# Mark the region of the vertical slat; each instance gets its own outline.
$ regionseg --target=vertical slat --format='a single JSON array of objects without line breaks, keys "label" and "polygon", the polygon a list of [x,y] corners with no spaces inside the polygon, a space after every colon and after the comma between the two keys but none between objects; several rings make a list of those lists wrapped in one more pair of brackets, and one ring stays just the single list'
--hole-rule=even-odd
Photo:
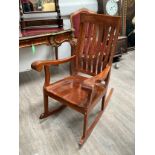
[{"label": "vertical slat", "polygon": [[107,41],[109,37],[109,30],[110,26],[108,25],[106,25],[104,29],[104,33],[102,47],[101,48],[104,52],[105,53],[106,53],[107,43]]},{"label": "vertical slat", "polygon": [[93,55],[90,55],[90,72],[93,73]]},{"label": "vertical slat", "polygon": [[88,71],[88,67],[89,55],[86,55],[85,58],[85,70]]},{"label": "vertical slat", "polygon": [[92,59],[92,55],[88,55],[88,64],[87,71],[90,72],[91,72],[91,65]]},{"label": "vertical slat", "polygon": [[85,42],[86,34],[88,23],[83,23],[83,30],[81,40],[83,41],[81,43],[80,54],[83,54],[84,52]]},{"label": "vertical slat", "polygon": [[101,68],[103,59],[104,51],[104,46],[103,42],[104,38],[104,33],[105,35],[105,39],[107,37],[108,33],[106,33],[106,28],[103,24],[99,24],[99,31],[98,42],[97,49],[99,53],[100,51],[100,54],[98,62],[98,67],[96,69],[98,74],[99,73],[103,70],[101,70],[102,66]]},{"label": "vertical slat", "polygon": [[94,66],[95,62],[96,58],[95,60],[95,55],[92,55],[91,68],[93,74],[94,72]]},{"label": "vertical slat", "polygon": [[85,37],[86,25],[85,27],[86,23],[80,23],[80,36],[79,34],[80,38],[79,36],[78,41],[77,46],[78,44],[77,49],[79,50],[76,51],[78,55],[78,58],[76,62],[76,66],[80,68],[82,67],[81,64],[81,59],[82,61],[81,56],[82,52],[83,54],[84,44]]},{"label": "vertical slat", "polygon": [[88,32],[87,36],[87,40],[86,45],[87,43],[85,54],[87,55],[89,51],[90,46],[92,37],[93,33],[92,35],[94,27],[93,24],[89,23]]},{"label": "vertical slat", "polygon": [[104,28],[103,24],[98,24],[98,28],[96,42],[96,47],[94,47],[96,51],[96,53],[102,52],[101,51],[101,46],[103,38]]},{"label": "vertical slat", "polygon": [[99,60],[101,56],[101,55],[100,51],[97,55],[96,59],[95,72],[93,73],[97,74],[98,72]]},{"label": "vertical slat", "polygon": [[105,56],[106,49],[107,47],[107,41],[109,33],[109,27],[110,26],[106,25],[105,26],[101,24],[100,27],[101,25],[102,29],[100,28],[101,31],[100,34],[99,38],[100,36],[99,41],[100,41],[99,44],[99,48],[98,46],[100,53],[101,51],[101,54],[98,61],[98,67],[96,69],[96,73],[100,73],[102,71],[103,65],[102,67],[103,62],[102,64],[103,59]]},{"label": "vertical slat", "polygon": [[90,28],[90,24],[88,23],[86,23],[85,26],[85,34],[84,47],[83,53],[86,54],[86,51],[88,47],[88,43],[87,45],[89,39],[88,35],[90,34],[88,33]]},{"label": "vertical slat", "polygon": [[111,46],[114,36],[114,31],[115,31],[114,27],[111,27],[111,29],[109,33],[109,36],[107,42],[107,46],[105,50],[106,54],[106,56],[104,60],[103,67],[104,68],[108,61],[109,57],[110,50]]},{"label": "vertical slat", "polygon": [[96,68],[98,61],[98,55],[96,55],[98,54],[94,55],[93,64],[93,73],[97,74],[96,73]]},{"label": "vertical slat", "polygon": [[87,65],[89,65],[88,70],[89,71],[93,73],[94,73],[94,70],[95,66],[94,66],[96,61],[94,60],[96,60],[95,55],[98,54],[94,52],[98,52],[96,51],[98,50],[94,49],[97,44],[96,40],[97,38],[98,33],[97,30],[97,26],[94,26],[94,24],[91,25],[93,25],[93,29],[91,35],[92,33],[90,40],[90,44],[91,44],[88,50],[88,55],[90,56],[88,61]]},{"label": "vertical slat", "polygon": [[84,59],[82,55],[80,58],[79,56],[79,67],[81,71],[83,68],[83,59]]},{"label": "vertical slat", "polygon": [[102,41],[103,41],[104,33],[104,28],[103,24],[99,24],[99,32],[98,41],[98,45],[99,47]]},{"label": "vertical slat", "polygon": [[101,69],[103,58],[103,51],[102,51],[99,58],[98,64],[98,68],[96,69],[98,74],[99,73],[102,71]]},{"label": "vertical slat", "polygon": [[99,53],[101,51],[96,50],[98,49],[98,45],[100,32],[100,28],[99,24],[96,24],[96,34],[94,35],[96,35],[93,41],[94,43],[93,51],[91,51],[95,54]]},{"label": "vertical slat", "polygon": [[94,47],[96,46],[96,42],[97,32],[97,24],[93,24],[94,28],[93,31],[92,42],[89,50],[89,54],[94,54]]},{"label": "vertical slat", "polygon": [[119,31],[116,31],[116,27],[115,30],[115,34],[114,39],[112,43],[112,50],[111,48],[112,52],[109,59],[109,63],[112,63],[113,58],[115,50],[116,43],[118,39]]},{"label": "vertical slat", "polygon": [[89,23],[88,31],[88,35],[85,37],[88,37],[88,42],[85,42],[87,45],[86,44],[87,48],[84,54],[85,59],[83,67],[83,69],[87,71],[88,65],[88,57],[87,56],[89,55],[89,51],[91,43],[92,38],[93,36],[94,28],[94,24]]}]

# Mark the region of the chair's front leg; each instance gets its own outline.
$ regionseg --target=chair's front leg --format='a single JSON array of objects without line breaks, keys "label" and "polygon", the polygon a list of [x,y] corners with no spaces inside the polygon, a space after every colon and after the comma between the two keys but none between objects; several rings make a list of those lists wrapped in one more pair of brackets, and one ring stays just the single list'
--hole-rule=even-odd
[{"label": "chair's front leg", "polygon": [[96,125],[100,118],[103,112],[104,111],[99,111],[95,119],[92,124],[88,127],[88,114],[86,115],[84,115],[84,127],[83,136],[82,136],[80,141],[79,144],[81,147],[90,135]]},{"label": "chair's front leg", "polygon": [[62,110],[66,107],[66,105],[62,105],[57,108],[53,109],[54,110],[49,111],[48,106],[48,96],[45,91],[46,90],[43,90],[44,98],[44,114],[43,112],[40,116],[40,119],[42,119],[54,114],[61,111]]},{"label": "chair's front leg", "polygon": [[84,122],[83,127],[83,134],[80,140],[79,145],[79,146],[83,146],[82,145],[85,141],[87,137],[88,127],[88,115],[87,111],[84,115],[84,120],[83,124]]},{"label": "chair's front leg", "polygon": [[49,113],[48,108],[48,94],[47,96],[44,90],[43,89],[43,93],[44,103],[44,114],[43,112],[40,116],[40,120],[41,119],[48,117]]},{"label": "chair's front leg", "polygon": [[43,93],[44,105],[44,114],[43,112],[40,116],[40,120],[41,119],[48,117],[49,113],[48,108],[48,96],[45,91],[45,88],[44,87],[49,85],[50,81],[50,74],[49,65],[45,65],[44,67],[45,75],[45,80],[43,89]]}]

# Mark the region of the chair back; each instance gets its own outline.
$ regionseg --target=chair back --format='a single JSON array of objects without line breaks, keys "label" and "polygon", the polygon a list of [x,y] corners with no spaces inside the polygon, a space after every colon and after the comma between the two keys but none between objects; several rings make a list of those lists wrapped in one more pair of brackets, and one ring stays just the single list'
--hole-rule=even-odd
[{"label": "chair back", "polygon": [[121,17],[116,17],[98,14],[93,14],[81,13],[80,16],[80,29],[79,36],[77,40],[77,46],[76,51],[75,51],[77,56],[76,63],[76,71],[85,73],[91,75],[96,75],[102,71],[106,66],[107,64],[111,65],[112,63],[113,58],[117,40],[118,38]]},{"label": "chair back", "polygon": [[80,14],[83,13],[89,13],[87,14],[92,13],[96,13],[85,8],[83,8],[79,10],[74,12],[74,13],[71,14],[70,18],[72,29],[73,27],[75,31],[74,32],[74,37],[77,38],[79,34],[80,20]]}]

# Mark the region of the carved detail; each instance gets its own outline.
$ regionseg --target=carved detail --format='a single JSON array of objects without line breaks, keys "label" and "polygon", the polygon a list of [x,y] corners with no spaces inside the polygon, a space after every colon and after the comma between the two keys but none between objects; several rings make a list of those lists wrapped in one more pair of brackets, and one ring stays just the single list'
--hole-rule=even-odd
[{"label": "carved detail", "polygon": [[51,45],[56,47],[60,46],[63,42],[67,42],[65,41],[71,42],[71,41],[73,37],[72,30],[68,31],[58,31],[60,32],[56,33],[57,32],[51,33],[51,35],[47,34],[49,35],[46,34],[41,37],[37,36],[39,37],[35,36],[34,38],[34,36],[25,38],[26,39],[21,39],[19,42],[19,46],[20,48],[29,47],[33,45],[31,44],[35,45],[39,45],[44,44]]},{"label": "carved detail", "polygon": [[67,33],[63,34],[57,35],[53,37],[51,37],[49,41],[51,45],[56,47],[60,46],[63,42],[70,42],[72,39],[72,35],[70,33]]}]

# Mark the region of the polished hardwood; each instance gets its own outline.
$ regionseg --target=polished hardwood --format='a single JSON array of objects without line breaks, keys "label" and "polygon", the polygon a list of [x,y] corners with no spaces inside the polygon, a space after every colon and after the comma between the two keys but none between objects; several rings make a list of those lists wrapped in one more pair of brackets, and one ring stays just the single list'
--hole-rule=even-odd
[{"label": "polished hardwood", "polygon": [[[45,80],[43,88],[44,104],[44,113],[39,117],[42,119],[47,117],[54,113],[59,111],[66,106],[67,106],[75,110],[84,115],[84,119],[83,134],[80,140],[79,145],[81,146],[87,139],[93,130],[100,118],[108,103],[114,89],[111,89],[109,94],[107,94],[108,84],[110,79],[110,75],[112,63],[119,32],[120,24],[120,17],[114,17],[103,15],[82,13],[80,16],[80,35],[78,36],[77,45],[73,55],[71,57],[60,60],[39,60],[32,63],[31,68],[39,72],[44,68],[45,74]],[[72,62],[72,75],[54,83],[50,83],[50,66],[58,64],[66,63],[67,62]],[[88,119],[89,115],[92,110],[102,98],[102,102],[101,109],[95,119],[91,125],[88,124]],[[53,111],[49,111],[48,104],[48,96],[58,101],[64,105]],[[89,78],[86,75],[93,76]],[[86,76],[79,74],[84,73]]]}]

